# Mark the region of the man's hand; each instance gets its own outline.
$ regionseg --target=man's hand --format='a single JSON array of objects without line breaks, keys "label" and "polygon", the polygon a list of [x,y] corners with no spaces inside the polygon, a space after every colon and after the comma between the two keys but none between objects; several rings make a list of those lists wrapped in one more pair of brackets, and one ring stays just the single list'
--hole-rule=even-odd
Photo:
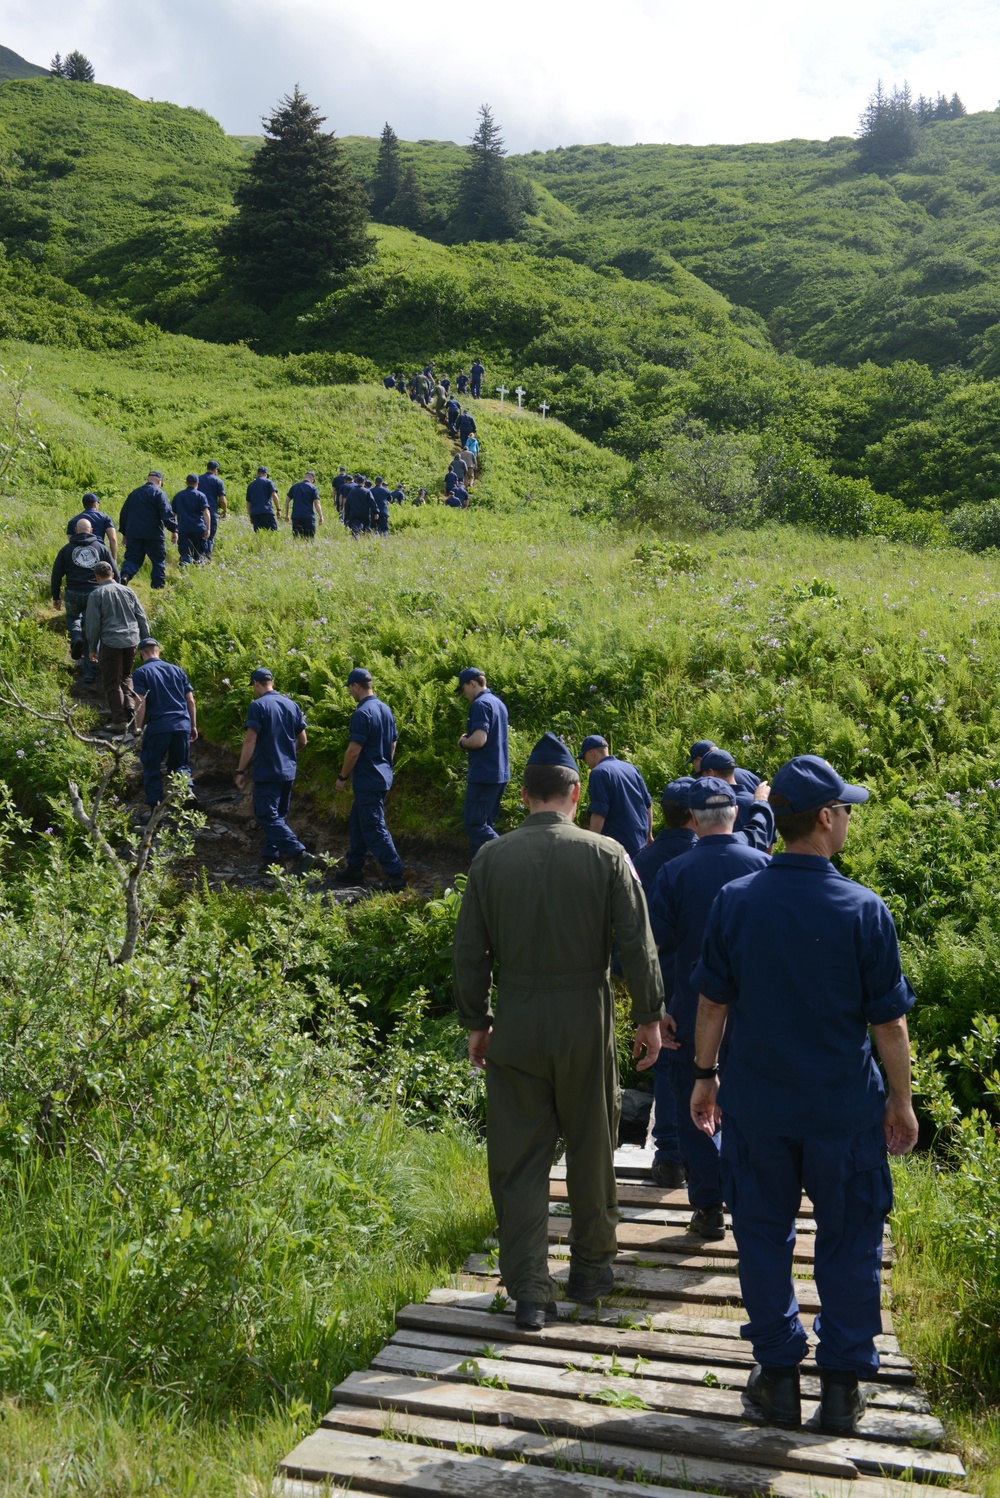
[{"label": "man's hand", "polygon": [[458,742],[458,747],[463,750],[465,746],[465,734],[463,733],[459,735]]},{"label": "man's hand", "polygon": [[473,1030],[469,1032],[468,1053],[471,1065],[478,1070],[484,1070],[487,1051],[492,1033],[492,1027],[480,1030]]},{"label": "man's hand", "polygon": [[189,737],[189,742],[193,743],[198,740],[199,734],[197,727],[191,726]]},{"label": "man's hand", "polygon": [[89,652],[89,658],[90,662],[96,664],[98,661],[98,656],[96,652]]},{"label": "man's hand", "polygon": [[884,1109],[883,1124],[888,1154],[895,1156],[902,1156],[910,1152],[916,1144],[918,1136],[918,1123],[914,1110],[909,1102],[897,1102],[890,1092]]},{"label": "man's hand", "polygon": [[171,538],[172,542],[175,546],[179,546],[178,536],[178,532],[171,532]]},{"label": "man's hand", "polygon": [[768,800],[770,789],[769,783],[765,781],[761,781],[755,789],[753,797],[754,801],[763,802]]},{"label": "man's hand", "polygon": [[681,1049],[681,1043],[676,1038],[676,1022],[673,1016],[668,1014],[659,1022],[660,1028],[661,1048],[672,1051]]},{"label": "man's hand", "polygon": [[61,598],[53,599],[53,606],[57,611],[61,611],[63,608],[63,603]]},{"label": "man's hand", "polygon": [[[640,1071],[648,1069],[653,1066],[662,1047],[660,1021],[655,1021],[649,1024],[636,1026],[633,1053],[633,1058],[637,1064],[636,1069]],[[645,1056],[641,1055],[645,1049]]]},{"label": "man's hand", "polygon": [[690,1111],[692,1120],[697,1128],[711,1137],[714,1136],[721,1122],[721,1112],[716,1103],[719,1083],[717,1077],[701,1080],[697,1080],[694,1085],[690,1102]]}]

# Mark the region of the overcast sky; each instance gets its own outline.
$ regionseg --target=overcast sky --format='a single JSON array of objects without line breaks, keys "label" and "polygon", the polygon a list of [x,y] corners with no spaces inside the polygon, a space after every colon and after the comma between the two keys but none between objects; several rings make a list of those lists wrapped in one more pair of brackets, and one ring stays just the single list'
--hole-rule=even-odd
[{"label": "overcast sky", "polygon": [[434,0],[175,0],[47,0],[32,6],[6,3],[0,42],[45,66],[56,50],[82,49],[95,64],[98,80],[150,97],[203,107],[234,133],[258,133],[261,115],[298,81],[338,134],[377,134],[386,118],[403,138],[468,139],[479,103],[490,102],[513,151],[585,142],[736,142],[852,134],[866,97],[880,76],[889,84],[907,79],[915,92],[958,91],[970,110],[994,109],[1000,89],[1000,4],[993,0],[841,0],[835,5],[806,0],[723,0],[701,5],[672,0],[506,0],[502,6],[482,0],[446,5]]}]

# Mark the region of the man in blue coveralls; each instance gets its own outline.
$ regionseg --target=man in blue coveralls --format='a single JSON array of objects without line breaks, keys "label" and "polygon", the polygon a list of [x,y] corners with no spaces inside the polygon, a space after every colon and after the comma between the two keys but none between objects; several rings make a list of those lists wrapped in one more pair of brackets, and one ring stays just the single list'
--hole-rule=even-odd
[{"label": "man in blue coveralls", "polygon": [[182,669],[161,659],[159,642],[148,636],[139,642],[142,663],[132,674],[132,691],[139,700],[135,713],[135,727],[143,730],[140,758],[147,806],[152,807],[164,800],[162,778],[164,758],[168,773],[184,773],[190,782],[190,744],[198,738],[195,698],[190,682]]},{"label": "man in blue coveralls", "polygon": [[[814,1275],[823,1309],[814,1322],[821,1382],[820,1424],[830,1433],[849,1434],[866,1407],[858,1382],[880,1366],[874,1338],[881,1332],[880,1273],[884,1222],[893,1201],[887,1154],[906,1155],[916,1143],[918,1128],[911,1100],[909,1043],[906,1016],[915,999],[901,968],[896,932],[889,910],[873,892],[842,875],[830,860],[844,847],[852,808],[868,800],[867,789],[845,783],[829,762],[810,754],[791,759],[774,776],[770,798],[785,847],[762,871],[724,887],[713,905],[692,987],[699,992],[691,1114],[696,1124],[711,1136],[724,1113],[722,1156],[724,1195],[732,1213],[741,1287],[750,1323],[742,1328],[757,1360],[746,1391],[770,1423],[793,1427],[800,1423],[799,1364],[808,1350],[791,1276],[796,1214],[803,1189],[811,1198],[816,1225]],[[720,1086],[717,1060],[731,1007],[737,1016]],[[888,1095],[872,1052],[871,1037],[886,1071]]]},{"label": "man in blue coveralls", "polygon": [[90,524],[92,532],[109,550],[113,560],[117,562],[117,533],[112,518],[99,509],[99,496],[90,491],[82,496],[83,510],[67,523],[67,534],[70,538],[74,537],[77,522],[81,519],[86,519]]},{"label": "man in blue coveralls", "polygon": [[470,393],[473,399],[481,399],[482,384],[485,373],[485,369],[481,360],[477,356],[470,367]]},{"label": "man in blue coveralls", "polygon": [[687,794],[697,840],[692,849],[663,867],[656,877],[649,902],[651,927],[659,950],[668,1010],[667,1028],[673,1031],[654,1067],[654,1089],[657,1110],[668,1107],[666,1093],[675,1101],[680,1156],[687,1172],[688,1198],[693,1210],[689,1231],[708,1241],[724,1238],[722,1185],[719,1156],[720,1134],[708,1135],[693,1124],[689,1105],[693,1083],[694,1035],[699,993],[691,985],[691,972],[700,955],[708,916],[718,891],[732,880],[766,867],[768,856],[750,847],[733,833],[737,810],[735,790],[718,778],[703,776],[690,782]]},{"label": "man in blue coveralls", "polygon": [[177,538],[179,563],[184,566],[205,559],[205,548],[211,528],[211,514],[207,497],[198,487],[198,475],[189,474],[186,479],[186,488],[175,495],[171,503],[177,520],[178,529]]},{"label": "man in blue coveralls", "polygon": [[353,485],[346,490],[343,513],[344,523],[354,537],[367,533],[374,527],[377,517],[371,489],[366,487],[363,475],[357,474]]},{"label": "man in blue coveralls", "polygon": [[288,520],[290,511],[292,532],[293,536],[312,539],[316,534],[316,526],[323,523],[323,516],[319,493],[315,480],[317,475],[312,471],[307,471],[302,479],[291,486],[286,497],[285,512],[285,519]]},{"label": "man in blue coveralls", "polygon": [[[726,750],[711,748],[700,759],[699,775],[714,776],[727,782],[734,790],[737,810],[735,832],[742,835],[750,845],[764,851],[770,851],[776,839],[773,813],[767,801],[770,786],[749,772],[742,772],[745,778],[742,787],[737,779],[739,772],[733,758]],[[747,779],[755,781],[753,789],[748,788]]]},{"label": "man in blue coveralls", "polygon": [[398,736],[394,717],[388,706],[377,698],[373,689],[371,673],[363,668],[353,668],[347,679],[348,690],[357,705],[349,724],[349,741],[335,789],[345,789],[348,780],[353,777],[354,798],[349,821],[350,840],[345,867],[336,877],[338,883],[356,885],[364,884],[364,859],[367,851],[380,864],[386,877],[384,888],[395,893],[405,889],[404,867],[385,823],[384,804],[393,780],[393,764]]},{"label": "man in blue coveralls", "polygon": [[377,475],[374,487],[371,492],[372,501],[376,512],[375,529],[377,534],[385,535],[389,534],[390,526],[390,506],[392,501],[390,492],[386,485],[384,477]]},{"label": "man in blue coveralls", "polygon": [[176,543],[177,523],[174,513],[163,492],[163,474],[156,470],[151,470],[145,484],[130,492],[120,512],[118,528],[125,548],[120,579],[126,584],[138,573],[147,557],[151,564],[151,587],[156,590],[165,587],[166,569],[165,529],[170,531]]},{"label": "man in blue coveralls", "polygon": [[459,738],[457,746],[468,753],[468,774],[464,810],[464,823],[470,846],[471,859],[484,844],[497,838],[495,826],[510,773],[508,738],[508,715],[505,703],[488,688],[485,675],[478,667],[465,667],[458,675],[458,687],[469,704],[465,731]]},{"label": "man in blue coveralls", "polygon": [[219,474],[219,463],[215,460],[210,460],[206,465],[206,471],[198,479],[198,487],[206,497],[211,518],[209,533],[204,550],[206,557],[210,558],[213,552],[220,517],[225,518],[228,510],[225,486]]},{"label": "man in blue coveralls", "polygon": [[270,478],[266,467],[260,466],[257,471],[257,477],[247,486],[246,497],[247,511],[254,531],[267,530],[277,530],[279,515],[276,486]]},{"label": "man in blue coveralls", "polygon": [[580,755],[590,771],[588,790],[590,813],[589,830],[616,839],[632,857],[651,840],[652,816],[652,799],[643,779],[635,767],[611,755],[606,739],[594,733],[586,737],[581,744]]},{"label": "man in blue coveralls", "polygon": [[[706,740],[701,740],[694,743],[691,747],[688,759],[692,775],[697,776],[701,771],[701,759],[710,751],[718,748],[714,741]],[[746,769],[735,766],[735,784],[739,790],[753,792],[761,783],[761,777]]]},{"label": "man in blue coveralls", "polygon": [[[633,863],[648,903],[659,871],[669,862],[690,851],[697,841],[688,793],[694,782],[693,777],[679,777],[666,786],[660,799],[664,825],[660,833],[634,856]],[[652,1185],[668,1190],[682,1188],[686,1181],[685,1169],[681,1159],[678,1129],[678,1108],[666,1076],[657,1089],[654,1069],[654,1106],[652,1128],[654,1155],[649,1178]],[[687,1113],[687,1098],[682,1110]]]},{"label": "man in blue coveralls", "polygon": [[297,753],[307,742],[305,717],[297,703],[274,689],[272,671],[261,666],[250,673],[250,683],[255,698],[248,706],[244,737],[235,778],[236,787],[243,792],[247,768],[253,763],[253,814],[264,835],[260,873],[266,873],[272,865],[285,866],[290,859],[289,871],[296,876],[304,875],[316,861],[288,826],[287,819],[297,767]]}]

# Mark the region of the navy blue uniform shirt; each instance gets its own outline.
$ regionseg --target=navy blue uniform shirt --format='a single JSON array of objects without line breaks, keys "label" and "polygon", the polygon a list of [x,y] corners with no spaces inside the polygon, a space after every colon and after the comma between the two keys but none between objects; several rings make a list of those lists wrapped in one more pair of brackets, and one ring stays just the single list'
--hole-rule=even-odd
[{"label": "navy blue uniform shirt", "polygon": [[753,792],[737,789],[736,793],[737,815],[734,827],[735,832],[743,834],[745,840],[753,846],[764,848],[770,847],[776,841],[776,829],[773,811],[766,801],[754,801]]},{"label": "navy blue uniform shirt", "polygon": [[296,737],[307,727],[301,708],[291,699],[273,689],[249,703],[245,726],[254,729],[257,735],[253,758],[253,778],[256,783],[295,780],[297,761]]},{"label": "navy blue uniform shirt", "polygon": [[355,793],[384,796],[393,782],[392,753],[397,737],[396,723],[391,709],[374,695],[363,700],[357,707],[350,720],[349,740],[362,746],[352,774]]},{"label": "navy blue uniform shirt", "polygon": [[877,894],[847,878],[822,856],[779,853],[760,873],[734,882],[720,892],[709,915],[702,955],[691,983],[711,1001],[732,1005],[727,1031],[729,1052],[719,1096],[720,1109],[731,1112],[742,1130],[773,1136],[824,1138],[858,1133],[882,1119],[885,1087],[872,1053],[868,1028],[903,1016],[916,1000],[901,968],[896,931],[889,911]]},{"label": "navy blue uniform shirt", "polygon": [[651,895],[656,876],[665,864],[690,851],[697,841],[695,832],[688,828],[664,828],[652,842],[639,849],[633,857],[633,863],[647,897]]},{"label": "navy blue uniform shirt", "polygon": [[314,507],[320,498],[317,486],[304,480],[294,483],[288,492],[288,498],[292,500],[291,515],[292,520],[307,519],[313,519],[315,514]]},{"label": "navy blue uniform shirt", "polygon": [[118,529],[130,540],[157,540],[163,537],[164,527],[176,534],[177,526],[176,517],[161,488],[151,483],[146,483],[131,492],[127,497],[120,513]]},{"label": "navy blue uniform shirt", "polygon": [[217,517],[219,510],[219,502],[226,494],[224,483],[218,475],[209,471],[198,478],[198,488],[206,497],[211,514]]},{"label": "navy blue uniform shirt", "polygon": [[146,698],[144,732],[161,733],[190,730],[191,722],[185,695],[193,690],[184,670],[159,658],[152,658],[133,671],[133,685],[135,693]]},{"label": "navy blue uniform shirt", "polygon": [[737,766],[733,772],[737,790],[753,793],[761,782],[760,777],[750,771]]},{"label": "navy blue uniform shirt", "polygon": [[335,493],[340,496],[352,487],[353,481],[350,475],[339,473],[333,480],[332,486]]},{"label": "navy blue uniform shirt", "polygon": [[605,817],[602,835],[616,839],[632,857],[646,844],[649,828],[648,810],[653,802],[641,774],[631,765],[610,755],[591,768],[588,787],[589,811]]},{"label": "navy blue uniform shirt", "polygon": [[672,861],[658,874],[649,899],[650,923],[658,946],[669,1011],[677,1022],[677,1038],[683,1042],[693,1041],[699,991],[692,986],[691,975],[701,955],[706,925],[716,896],[725,885],[768,866],[769,856],[749,847],[730,833],[701,837],[687,854]]},{"label": "navy blue uniform shirt", "polygon": [[470,783],[506,784],[510,778],[510,769],[508,743],[508,712],[502,700],[488,689],[470,702],[465,731],[467,735],[481,729],[487,733],[487,741],[483,748],[468,751],[468,779]]},{"label": "navy blue uniform shirt", "polygon": [[344,518],[348,525],[360,525],[369,526],[373,524],[377,515],[371,491],[366,489],[362,484],[355,484],[345,493],[344,508]]},{"label": "navy blue uniform shirt", "polygon": [[277,496],[277,488],[271,479],[266,477],[260,477],[253,480],[247,487],[246,498],[250,515],[274,513],[273,498]]},{"label": "navy blue uniform shirt", "polygon": [[464,506],[461,495],[462,491],[454,489],[446,497],[445,503],[448,507],[457,508],[463,508]]},{"label": "navy blue uniform shirt", "polygon": [[208,505],[207,497],[198,489],[186,488],[173,496],[172,507],[177,518],[179,532],[186,534],[206,535],[204,512]]},{"label": "navy blue uniform shirt", "polygon": [[387,488],[381,485],[376,485],[371,492],[372,497],[377,513],[381,516],[387,516],[389,513],[389,508],[391,501],[391,495]]},{"label": "navy blue uniform shirt", "polygon": [[463,413],[458,420],[458,426],[461,436],[465,437],[477,430],[474,418],[468,413]]},{"label": "navy blue uniform shirt", "polygon": [[84,518],[90,522],[93,535],[103,542],[108,529],[114,529],[114,522],[112,518],[95,508],[82,511],[68,522],[67,529],[67,534],[71,539],[75,534],[75,528],[78,521]]},{"label": "navy blue uniform shirt", "polygon": [[405,493],[402,487],[398,487],[391,492],[390,498],[393,503],[400,503],[405,502]]},{"label": "navy blue uniform shirt", "polygon": [[446,473],[444,481],[444,485],[446,494],[450,494],[459,483],[458,475],[450,468]]}]

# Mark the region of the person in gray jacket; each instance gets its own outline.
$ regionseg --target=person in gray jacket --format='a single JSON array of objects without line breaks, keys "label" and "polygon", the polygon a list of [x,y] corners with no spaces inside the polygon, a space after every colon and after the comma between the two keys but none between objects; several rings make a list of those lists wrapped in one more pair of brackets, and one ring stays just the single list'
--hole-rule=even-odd
[{"label": "person in gray jacket", "polygon": [[141,603],[132,589],[116,581],[111,566],[101,562],[95,569],[95,587],[88,600],[85,615],[85,629],[90,662],[99,662],[101,685],[110,710],[112,729],[124,730],[137,702],[132,690],[132,671],[138,642],[150,634],[149,622]]}]

